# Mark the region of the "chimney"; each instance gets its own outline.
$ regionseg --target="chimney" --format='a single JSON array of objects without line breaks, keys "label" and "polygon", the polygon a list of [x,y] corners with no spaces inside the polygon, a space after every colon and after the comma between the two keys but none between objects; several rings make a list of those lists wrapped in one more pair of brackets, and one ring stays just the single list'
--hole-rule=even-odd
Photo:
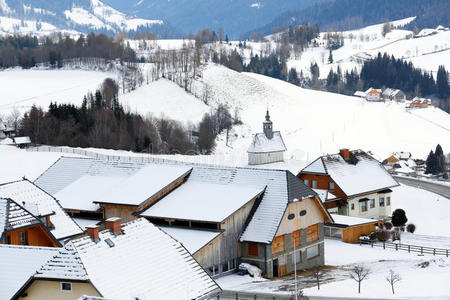
[{"label": "chimney", "polygon": [[345,149],[340,149],[340,155],[345,159],[343,160],[348,160],[350,157],[350,153],[349,149],[343,148]]},{"label": "chimney", "polygon": [[86,226],[87,230],[87,235],[91,237],[94,241],[98,241],[99,239],[99,229],[97,225],[88,225],[90,226]]},{"label": "chimney", "polygon": [[114,234],[119,234],[121,231],[121,218],[115,217],[110,217],[112,218],[108,218],[105,222],[105,225],[106,229],[110,229]]}]

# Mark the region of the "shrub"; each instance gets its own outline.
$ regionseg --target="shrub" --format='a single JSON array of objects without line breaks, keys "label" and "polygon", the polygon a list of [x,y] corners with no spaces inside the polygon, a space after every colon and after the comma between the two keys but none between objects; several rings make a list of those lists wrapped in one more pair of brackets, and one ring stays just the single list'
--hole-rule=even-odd
[{"label": "shrub", "polygon": [[409,223],[406,228],[407,232],[414,233],[416,229],[416,228],[415,224],[411,223]]},{"label": "shrub", "polygon": [[391,234],[392,241],[400,240],[400,231],[392,231]]},{"label": "shrub", "polygon": [[397,209],[393,212],[392,217],[392,222],[393,226],[404,226],[408,220],[405,212],[403,209]]},{"label": "shrub", "polygon": [[391,230],[393,226],[394,225],[390,222],[386,222],[385,221],[384,226],[386,230]]},{"label": "shrub", "polygon": [[379,230],[381,231],[377,231],[377,237],[379,241],[384,242],[389,240],[390,234],[388,231],[384,230]]}]

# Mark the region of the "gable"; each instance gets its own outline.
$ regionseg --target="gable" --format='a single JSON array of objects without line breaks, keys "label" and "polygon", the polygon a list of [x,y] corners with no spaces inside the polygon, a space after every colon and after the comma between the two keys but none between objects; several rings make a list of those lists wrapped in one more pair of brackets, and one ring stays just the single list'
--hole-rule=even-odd
[{"label": "gable", "polygon": [[319,223],[323,223],[327,221],[326,213],[320,207],[317,202],[316,197],[311,197],[306,199],[290,203],[289,203],[283,216],[279,227],[277,231],[276,236],[293,233],[292,232],[300,229],[304,229],[312,225]]}]

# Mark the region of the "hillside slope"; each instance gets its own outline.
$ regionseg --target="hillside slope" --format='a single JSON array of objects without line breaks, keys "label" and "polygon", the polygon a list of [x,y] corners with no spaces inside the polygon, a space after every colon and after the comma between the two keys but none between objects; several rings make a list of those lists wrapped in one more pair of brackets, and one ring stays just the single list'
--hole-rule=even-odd
[{"label": "hillside slope", "polygon": [[388,103],[369,103],[358,98],[325,92],[304,89],[288,83],[261,75],[249,73],[238,73],[221,66],[209,65],[203,73],[203,82],[208,84],[212,91],[213,102],[227,104],[231,110],[238,109],[244,125],[234,128],[229,137],[229,145],[225,146],[224,135],[220,139],[216,152],[234,154],[245,153],[255,132],[261,132],[266,108],[268,107],[276,130],[281,130],[283,137],[288,149],[288,156],[300,160],[309,160],[324,153],[333,153],[343,147],[370,150],[382,157],[394,151],[411,151],[415,157],[425,157],[431,149],[440,143],[444,149],[450,149],[450,115],[434,107],[416,111],[405,111],[404,104]]}]

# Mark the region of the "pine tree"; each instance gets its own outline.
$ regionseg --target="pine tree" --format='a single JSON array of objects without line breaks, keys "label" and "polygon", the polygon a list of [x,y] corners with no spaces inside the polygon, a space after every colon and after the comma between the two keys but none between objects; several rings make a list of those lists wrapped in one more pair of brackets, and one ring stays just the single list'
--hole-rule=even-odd
[{"label": "pine tree", "polygon": [[330,48],[329,54],[328,61],[331,65],[333,62],[332,50]]},{"label": "pine tree", "polygon": [[439,98],[443,99],[447,99],[450,95],[450,90],[449,86],[448,81],[449,80],[448,73],[443,65],[442,65],[438,67],[436,87],[437,85],[437,91]]},{"label": "pine tree", "polygon": [[436,169],[436,157],[433,151],[431,150],[426,160],[426,167],[425,174],[434,174]]},{"label": "pine tree", "polygon": [[435,159],[436,169],[434,174],[438,175],[436,174],[444,173],[445,169],[445,156],[442,147],[438,144],[435,150]]}]

